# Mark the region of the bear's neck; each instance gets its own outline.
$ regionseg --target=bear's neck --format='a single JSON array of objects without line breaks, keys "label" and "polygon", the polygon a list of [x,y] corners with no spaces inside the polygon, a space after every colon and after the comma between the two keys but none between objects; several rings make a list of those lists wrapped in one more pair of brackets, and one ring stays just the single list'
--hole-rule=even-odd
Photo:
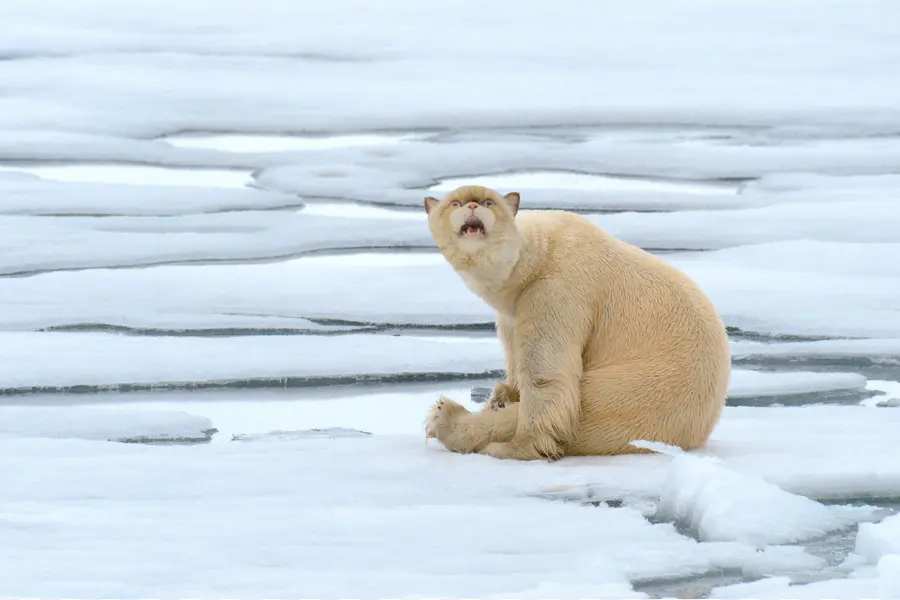
[{"label": "bear's neck", "polygon": [[456,271],[471,290],[500,313],[509,316],[514,316],[516,302],[522,290],[534,276],[540,261],[536,248],[526,243],[519,234],[482,249],[477,253],[457,255],[452,263]]}]

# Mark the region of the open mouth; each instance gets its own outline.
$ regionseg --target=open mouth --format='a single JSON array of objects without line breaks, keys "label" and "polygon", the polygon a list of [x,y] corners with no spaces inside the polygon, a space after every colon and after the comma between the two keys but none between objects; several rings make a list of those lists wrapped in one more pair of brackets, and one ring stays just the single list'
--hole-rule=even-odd
[{"label": "open mouth", "polygon": [[461,227],[459,233],[460,236],[470,236],[483,237],[486,233],[484,225],[482,221],[476,217],[469,217]]}]

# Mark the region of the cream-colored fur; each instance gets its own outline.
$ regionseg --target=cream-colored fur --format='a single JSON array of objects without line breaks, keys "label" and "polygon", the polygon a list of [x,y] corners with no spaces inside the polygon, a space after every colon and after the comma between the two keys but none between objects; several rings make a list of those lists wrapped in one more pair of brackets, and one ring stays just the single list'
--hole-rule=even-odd
[{"label": "cream-colored fur", "polygon": [[720,418],[730,377],[730,357],[724,325],[708,299],[690,278],[659,258],[610,236],[584,217],[564,211],[518,211],[520,196],[514,192],[503,196],[483,186],[463,186],[441,199],[425,198],[430,230],[441,252],[472,291],[497,310],[497,331],[505,352],[507,380],[497,385],[487,407],[475,413],[442,396],[426,418],[426,436],[435,437],[452,451],[515,459],[557,458],[567,455],[606,455],[645,452],[629,444],[638,439],[663,442],[689,450],[703,446]]}]

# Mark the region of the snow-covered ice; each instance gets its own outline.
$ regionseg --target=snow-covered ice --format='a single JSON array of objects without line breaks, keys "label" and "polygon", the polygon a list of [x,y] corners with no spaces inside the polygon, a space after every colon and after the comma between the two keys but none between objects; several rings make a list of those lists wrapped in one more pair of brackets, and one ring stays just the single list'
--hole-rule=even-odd
[{"label": "snow-covered ice", "polygon": [[[186,387],[215,387],[259,385],[289,386],[384,381],[448,380],[501,377],[503,369],[503,352],[496,338],[470,338],[352,334],[320,336],[294,335],[202,337],[124,335],[94,332],[0,332],[0,363],[8,368],[0,377],[0,391],[57,390],[76,388],[120,389]],[[733,369],[728,393],[732,403],[768,404],[807,395],[807,401],[834,395],[859,400],[866,390],[867,378],[856,373],[768,372]]]},{"label": "snow-covered ice", "polygon": [[[0,597],[558,597],[900,597],[900,549],[893,510],[900,495],[900,191],[899,5],[888,0],[787,3],[636,0],[630,3],[436,1],[293,3],[283,0],[160,0],[150,9],[108,0],[0,2],[0,470]],[[724,415],[707,448],[684,456],[651,455],[518,464],[450,453],[422,438],[423,414],[442,392],[477,410],[470,388],[489,387],[502,375],[502,351],[490,331],[494,317],[442,260],[427,231],[422,198],[473,181],[522,193],[522,208],[576,209],[617,237],[657,253],[693,277],[710,295],[731,331],[734,372]]]},{"label": "snow-covered ice", "polygon": [[73,438],[77,439],[154,442],[187,442],[208,441],[215,430],[209,418],[175,410],[136,411],[112,407],[42,407],[0,406],[0,437]]},{"label": "snow-covered ice", "polygon": [[860,526],[856,540],[855,552],[872,564],[878,564],[880,560],[889,555],[900,555],[900,515],[893,515],[877,523],[867,523]]}]

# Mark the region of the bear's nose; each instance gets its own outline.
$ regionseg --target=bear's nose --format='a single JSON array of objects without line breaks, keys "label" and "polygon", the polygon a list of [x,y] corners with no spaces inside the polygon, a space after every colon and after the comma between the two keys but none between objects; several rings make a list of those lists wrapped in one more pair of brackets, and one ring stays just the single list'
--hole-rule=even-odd
[{"label": "bear's nose", "polygon": [[466,206],[469,208],[473,211],[478,207],[478,204],[475,202],[471,202]]}]

